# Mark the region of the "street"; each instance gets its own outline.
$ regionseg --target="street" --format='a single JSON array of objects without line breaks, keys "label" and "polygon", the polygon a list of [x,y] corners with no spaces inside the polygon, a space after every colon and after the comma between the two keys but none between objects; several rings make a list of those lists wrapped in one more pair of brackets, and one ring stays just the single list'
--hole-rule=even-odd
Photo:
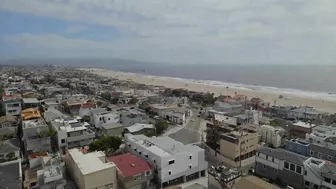
[{"label": "street", "polygon": [[170,137],[184,144],[189,144],[196,143],[201,141],[201,136],[199,133],[200,126],[201,122],[201,118],[199,116],[198,118],[198,113],[196,110],[192,109],[193,112],[190,120],[184,128],[176,132],[169,135],[169,137]]}]

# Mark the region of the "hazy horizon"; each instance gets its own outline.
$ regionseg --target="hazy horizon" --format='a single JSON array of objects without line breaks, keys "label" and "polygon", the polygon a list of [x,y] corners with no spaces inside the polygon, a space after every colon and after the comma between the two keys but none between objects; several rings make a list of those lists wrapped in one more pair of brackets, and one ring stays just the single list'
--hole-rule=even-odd
[{"label": "hazy horizon", "polygon": [[53,57],[66,58],[74,57],[89,58],[100,58],[98,57],[129,59],[144,62],[153,62],[161,64],[261,64],[335,64],[336,55],[335,51],[336,45],[336,0],[237,0],[233,1],[221,0],[159,0],[155,1],[147,0],[138,1],[134,0],[97,0],[93,1],[67,0],[1,0],[0,17],[0,55],[3,59],[14,58],[49,58]]}]

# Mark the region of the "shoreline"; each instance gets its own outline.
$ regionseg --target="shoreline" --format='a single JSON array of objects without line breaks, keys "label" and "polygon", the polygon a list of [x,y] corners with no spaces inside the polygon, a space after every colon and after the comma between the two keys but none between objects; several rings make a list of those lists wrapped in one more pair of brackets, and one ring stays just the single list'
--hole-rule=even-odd
[{"label": "shoreline", "polygon": [[[245,89],[237,87],[232,86],[227,90],[225,86],[217,85],[213,85],[201,83],[191,82],[196,80],[191,80],[179,78],[161,77],[160,76],[144,75],[136,73],[130,73],[111,70],[102,69],[94,68],[77,68],[84,71],[90,71],[90,72],[101,76],[117,78],[121,80],[131,80],[135,82],[150,85],[160,85],[164,86],[168,88],[182,88],[199,92],[207,92],[214,93],[216,97],[221,94],[225,95],[229,95],[233,96],[235,93],[240,94],[246,95],[250,99],[253,97],[258,97],[274,105],[274,101],[276,101],[276,105],[297,105],[306,106],[304,105],[312,106],[318,110],[332,113],[336,113],[336,101],[332,101],[331,99],[321,99],[309,97],[300,96],[298,95],[273,92],[269,92],[260,90],[250,89]],[[288,99],[283,98],[279,100],[279,95],[285,95]]]}]

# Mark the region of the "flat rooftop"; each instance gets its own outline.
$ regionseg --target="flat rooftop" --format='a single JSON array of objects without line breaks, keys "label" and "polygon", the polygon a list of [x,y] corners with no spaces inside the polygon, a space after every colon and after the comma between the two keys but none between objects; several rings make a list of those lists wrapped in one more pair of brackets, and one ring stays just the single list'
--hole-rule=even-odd
[{"label": "flat rooftop", "polygon": [[202,151],[204,150],[199,147],[194,145],[186,145],[171,138],[166,136],[150,138],[144,135],[138,135],[126,134],[125,136],[127,140],[128,140],[132,141],[145,148],[149,151],[156,154],[161,157],[168,156],[175,154],[180,154],[193,152],[198,151]]},{"label": "flat rooftop", "polygon": [[35,104],[40,103],[38,99],[36,98],[24,98],[22,99],[24,104]]},{"label": "flat rooftop", "polygon": [[43,118],[38,118],[40,119],[28,120],[22,121],[22,127],[23,129],[27,128],[31,128],[44,126],[48,126]]},{"label": "flat rooftop", "polygon": [[308,128],[312,128],[316,126],[317,125],[305,122],[299,121],[298,122],[291,124],[294,126]]},{"label": "flat rooftop", "polygon": [[106,162],[105,164],[105,155],[102,151],[98,151],[85,154],[83,154],[81,150],[76,148],[74,149],[67,150],[76,164],[78,168],[79,168],[83,175],[85,175],[99,171],[115,167],[117,166],[112,162]]}]

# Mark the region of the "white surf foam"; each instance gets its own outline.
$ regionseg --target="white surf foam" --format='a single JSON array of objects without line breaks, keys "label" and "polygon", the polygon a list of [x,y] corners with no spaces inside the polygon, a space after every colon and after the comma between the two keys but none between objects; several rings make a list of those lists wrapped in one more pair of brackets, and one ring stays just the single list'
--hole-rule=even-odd
[{"label": "white surf foam", "polygon": [[316,92],[300,90],[296,89],[280,88],[268,86],[249,85],[233,83],[217,81],[207,80],[201,80],[189,79],[173,77],[155,76],[151,75],[147,75],[135,73],[128,73],[126,74],[138,75],[144,77],[150,78],[154,78],[166,80],[172,80],[184,82],[188,83],[192,83],[208,85],[217,86],[226,88],[227,87],[237,89],[247,90],[254,91],[252,90],[265,92],[274,94],[285,95],[309,98],[314,99],[333,101],[336,101],[336,94],[323,92]]}]

